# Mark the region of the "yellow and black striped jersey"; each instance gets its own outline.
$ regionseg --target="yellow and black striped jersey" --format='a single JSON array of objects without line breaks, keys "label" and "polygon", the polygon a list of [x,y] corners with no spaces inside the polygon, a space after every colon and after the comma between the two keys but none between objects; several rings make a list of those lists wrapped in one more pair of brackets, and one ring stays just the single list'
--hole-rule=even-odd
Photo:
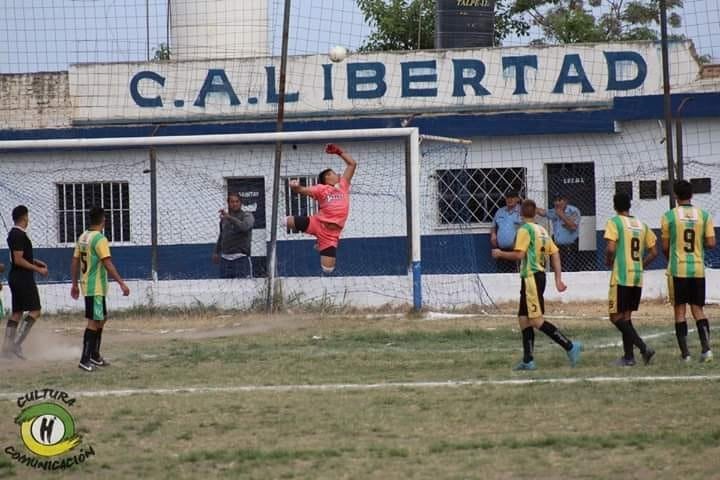
[{"label": "yellow and black striped jersey", "polygon": [[665,213],[661,220],[662,238],[669,241],[668,271],[671,276],[685,278],[699,278],[704,277],[705,238],[715,237],[713,221],[708,212],[691,205],[681,205]]},{"label": "yellow and black striped jersey", "polygon": [[101,259],[111,257],[110,253],[109,242],[102,232],[93,230],[86,230],[78,239],[73,256],[80,259],[81,267],[81,287],[85,296],[106,296],[108,288],[107,271]]},{"label": "yellow and black striped jersey", "polygon": [[657,238],[653,231],[644,223],[634,217],[618,215],[608,220],[605,228],[604,239],[616,242],[616,246],[610,285],[619,285],[637,287],[641,287],[643,280],[643,260],[646,250],[656,245]]},{"label": "yellow and black striped jersey", "polygon": [[548,256],[558,252],[558,248],[555,244],[545,228],[537,224],[527,221],[518,230],[515,243],[514,250],[525,252],[521,265],[520,274],[523,279],[532,275],[536,272],[544,272],[546,263]]}]

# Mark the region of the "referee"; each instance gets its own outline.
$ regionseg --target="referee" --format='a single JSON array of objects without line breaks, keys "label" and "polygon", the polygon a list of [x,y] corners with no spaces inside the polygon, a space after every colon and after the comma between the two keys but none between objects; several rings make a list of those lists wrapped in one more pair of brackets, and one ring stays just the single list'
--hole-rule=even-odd
[{"label": "referee", "polygon": [[[29,212],[27,206],[21,205],[14,208],[12,212],[12,217],[14,224],[7,237],[8,246],[11,253],[11,266],[8,279],[12,300],[12,314],[7,323],[2,351],[3,356],[7,358],[13,355],[24,360],[21,347],[41,312],[40,298],[33,274],[38,273],[43,276],[48,276],[47,265],[38,259],[34,259],[32,243],[26,233],[29,220]],[[23,317],[24,312],[28,313]]]}]

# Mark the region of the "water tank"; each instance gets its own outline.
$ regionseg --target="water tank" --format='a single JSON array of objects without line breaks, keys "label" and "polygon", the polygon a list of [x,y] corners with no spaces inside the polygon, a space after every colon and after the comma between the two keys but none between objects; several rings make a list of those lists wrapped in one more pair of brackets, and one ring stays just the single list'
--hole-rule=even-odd
[{"label": "water tank", "polygon": [[184,60],[218,58],[237,58],[269,55],[268,10],[267,0],[171,0],[169,4],[170,12],[170,49],[173,60]]},{"label": "water tank", "polygon": [[436,23],[435,48],[454,48],[483,47],[494,46],[494,8],[495,0],[436,0]]}]

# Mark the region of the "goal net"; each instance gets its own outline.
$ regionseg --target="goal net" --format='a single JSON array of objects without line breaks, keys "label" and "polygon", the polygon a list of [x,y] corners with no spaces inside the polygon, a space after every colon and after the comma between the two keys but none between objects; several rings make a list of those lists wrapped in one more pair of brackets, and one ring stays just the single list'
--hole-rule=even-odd
[{"label": "goal net", "polygon": [[[180,145],[187,138],[105,139],[51,142],[25,142],[4,153],[0,198],[3,205],[26,205],[30,211],[30,234],[38,256],[50,265],[49,283],[42,285],[44,304],[49,312],[74,308],[67,285],[72,248],[78,236],[88,227],[89,209],[98,205],[107,211],[105,233],[111,242],[115,264],[123,277],[137,281],[129,300],[111,293],[112,303],[123,306],[151,307],[263,309],[268,285],[267,260],[272,208],[276,203],[280,217],[317,214],[317,201],[291,191],[288,181],[297,180],[304,186],[316,185],[319,172],[329,167],[341,173],[345,164],[336,156],[324,153],[324,144],[339,137],[340,144],[359,162],[352,184],[350,213],[338,250],[337,267],[333,275],[322,275],[315,237],[278,226],[275,306],[289,309],[314,308],[325,310],[390,306],[402,309],[422,300],[424,307],[447,308],[455,304],[489,302],[478,277],[474,277],[476,292],[469,296],[458,291],[458,275],[478,275],[471,259],[475,256],[472,234],[451,210],[458,203],[449,198],[444,179],[438,180],[438,171],[453,171],[467,162],[467,145],[427,140],[413,149],[408,146],[418,138],[414,128],[361,132],[293,132],[285,143],[280,172],[280,191],[277,200],[272,197],[275,145],[267,142],[273,135],[264,134],[265,143],[258,143],[254,135],[234,135],[233,143],[219,135],[210,144],[193,137],[192,144]],[[248,279],[225,279],[212,258],[219,231],[219,210],[226,209],[227,194],[236,192],[242,200],[242,209],[254,216],[251,253],[252,277]],[[417,214],[418,234],[412,239],[413,208]],[[12,224],[6,212],[1,213],[6,231]],[[428,258],[428,269],[423,273],[422,255]],[[153,220],[156,224],[156,240],[153,244]],[[412,161],[419,167],[414,170],[407,168]],[[422,237],[422,244],[412,248]]]}]

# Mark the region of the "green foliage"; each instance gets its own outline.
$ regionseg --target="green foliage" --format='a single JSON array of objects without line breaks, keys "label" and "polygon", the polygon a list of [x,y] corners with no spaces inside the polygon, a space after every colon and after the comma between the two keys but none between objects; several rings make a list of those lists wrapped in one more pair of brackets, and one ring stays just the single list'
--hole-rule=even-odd
[{"label": "green foliage", "polygon": [[[543,38],[534,40],[535,43],[571,43],[642,40],[657,40],[659,36],[660,4],[658,0],[516,0],[513,12],[516,16],[529,17],[534,25],[540,27],[543,33]],[[682,21],[680,15],[673,10],[682,8],[683,0],[666,0],[668,15],[668,25],[673,28],[680,28]]]},{"label": "green foliage", "polygon": [[161,43],[155,50],[153,60],[158,61],[169,61],[171,58],[171,53],[170,48],[166,43]]},{"label": "green foliage", "polygon": [[[420,49],[434,49],[436,7],[435,0],[356,0],[364,15],[365,21],[374,27],[374,31],[361,47],[359,51],[415,50]],[[530,24],[520,17],[515,18],[510,0],[497,0],[495,6],[495,43],[500,45],[503,39],[511,35],[523,36],[528,35]]]},{"label": "green foliage", "polygon": [[[612,41],[657,40],[659,36],[659,0],[498,0],[495,4],[495,45],[501,45],[503,40],[510,36],[528,36],[532,25],[539,27],[543,37],[533,39],[530,43],[592,43]],[[430,49],[434,47],[435,24],[435,0],[356,0],[367,22],[374,27],[374,31],[361,47],[359,51],[374,51]],[[676,10],[682,8],[684,0],[666,0],[668,12],[668,25],[673,28],[681,27],[682,20]]]},{"label": "green foliage", "polygon": [[411,50],[433,48],[435,27],[435,0],[357,0],[358,5],[362,11],[367,22],[375,27],[375,32],[369,36],[360,49],[362,51]]}]

